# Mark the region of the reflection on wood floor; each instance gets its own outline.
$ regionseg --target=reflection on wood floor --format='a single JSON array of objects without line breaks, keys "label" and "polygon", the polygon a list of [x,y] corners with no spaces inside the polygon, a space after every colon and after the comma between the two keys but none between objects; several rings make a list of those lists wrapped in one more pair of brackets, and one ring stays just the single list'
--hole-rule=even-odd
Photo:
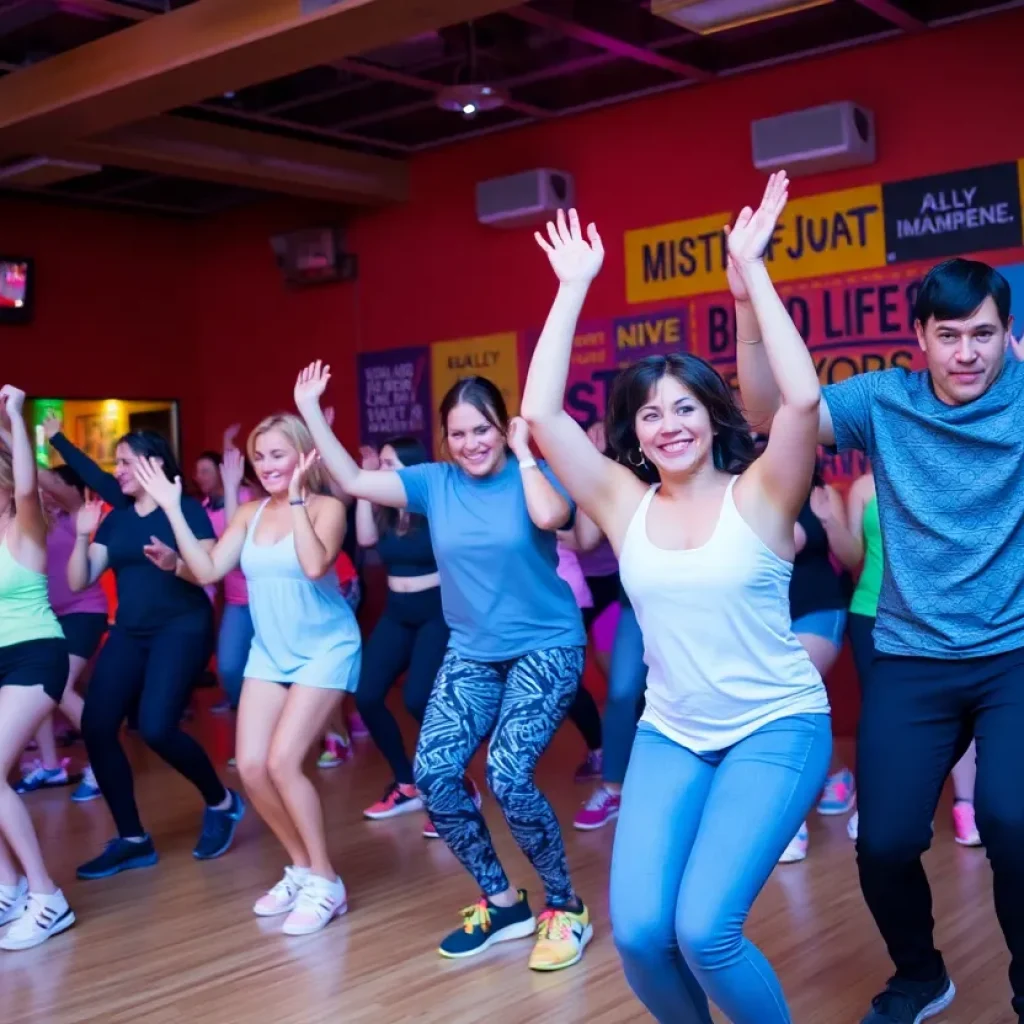
[{"label": "reflection on wood floor", "polygon": [[[624,983],[607,922],[607,882],[613,827],[591,833],[576,832],[568,825],[587,790],[571,781],[580,754],[577,735],[564,728],[538,770],[541,783],[564,824],[575,885],[593,909],[596,936],[581,964],[557,975],[537,975],[526,970],[529,942],[505,944],[469,962],[445,962],[436,955],[437,942],[458,922],[458,910],[477,898],[473,884],[441,842],[422,839],[420,815],[373,823],[362,820],[360,810],[379,796],[388,780],[384,763],[368,740],[358,741],[355,760],[320,775],[333,851],[350,893],[350,912],[318,936],[288,939],[277,933],[281,923],[254,918],[250,905],[281,873],[283,854],[253,812],[241,824],[236,847],[220,860],[199,865],[190,855],[200,820],[195,791],[132,739],[140,808],[162,856],[157,867],[87,884],[74,881],[74,866],[98,852],[112,829],[103,801],[73,806],[69,788],[27,796],[51,868],[80,919],[74,929],[33,951],[0,954],[0,1020],[5,1024],[182,1024],[320,1024],[381,1024],[404,1021],[468,1024],[481,1021],[608,1024],[649,1019]],[[852,847],[843,820],[814,817],[808,861],[778,868],[755,907],[748,931],[779,970],[796,1024],[857,1024],[888,974],[888,961],[859,894]],[[942,1021],[963,1024],[1010,1024],[1007,958],[992,910],[990,873],[984,852],[954,845],[947,801],[937,815],[935,847],[926,862],[934,887],[939,940],[960,993]],[[492,798],[483,807],[511,879],[539,896],[538,882],[506,831]],[[200,714],[198,730],[222,766],[229,752],[229,722]]]}]

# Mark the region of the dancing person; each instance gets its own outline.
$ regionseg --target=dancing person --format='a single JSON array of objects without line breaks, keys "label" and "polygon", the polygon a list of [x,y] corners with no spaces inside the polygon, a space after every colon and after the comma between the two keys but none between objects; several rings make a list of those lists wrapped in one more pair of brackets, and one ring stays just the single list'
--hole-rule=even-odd
[{"label": "dancing person", "polygon": [[[876,655],[862,704],[857,743],[859,826],[857,854],[862,891],[897,971],[874,1001],[862,1024],[900,1024],[932,1018],[952,1002],[956,988],[934,943],[931,893],[920,856],[931,844],[933,816],[946,775],[977,737],[976,822],[993,870],[995,909],[1009,949],[1014,1012],[1024,1021],[1024,794],[1018,782],[1024,772],[1024,691],[1019,683],[1024,664],[1024,478],[1021,474],[1020,422],[1024,416],[1024,345],[1011,337],[1011,287],[999,272],[982,262],[951,258],[928,272],[914,299],[914,326],[927,368],[913,372],[898,368],[861,374],[824,388],[818,430],[820,443],[865,452],[873,466],[885,560],[873,636]],[[743,402],[756,422],[771,422],[780,389],[792,387],[791,368],[776,365],[758,345],[740,347],[738,369]]]},{"label": "dancing person", "polygon": [[[69,465],[60,465],[53,470],[37,469],[48,521],[47,552],[48,596],[68,645],[69,673],[59,708],[75,732],[80,734],[84,701],[75,688],[98,649],[108,627],[108,601],[99,581],[77,594],[70,590],[67,580],[67,567],[76,539],[75,517],[85,500],[85,485],[78,475]],[[35,768],[23,778],[17,787],[17,793],[28,793],[40,788],[67,784],[68,777],[66,764],[58,761],[52,714],[45,719],[36,735],[40,756]],[[71,796],[74,802],[86,802],[99,797],[100,793],[90,766],[86,764],[81,780]]]},{"label": "dancing person", "polygon": [[[789,595],[793,632],[807,652],[821,677],[825,679],[840,656],[846,625],[848,596],[846,571],[837,571],[836,562],[841,566],[856,560],[860,547],[847,526],[845,506],[839,493],[825,482],[816,464],[810,492],[800,511],[795,529],[796,551]],[[832,816],[848,813],[855,804],[855,782],[849,768],[839,760],[833,744],[833,761],[817,810],[821,815]],[[808,825],[804,821],[780,858],[780,863],[793,863],[805,860],[809,847]],[[749,301],[742,291],[733,298],[739,303]]]},{"label": "dancing person", "polygon": [[[422,723],[427,703],[447,648],[450,633],[443,613],[439,575],[426,520],[420,516],[360,499],[356,503],[356,527],[361,548],[375,547],[388,573],[388,594],[384,610],[366,644],[362,673],[356,695],[356,706],[374,742],[387,761],[393,776],[382,798],[362,812],[367,819],[384,819],[423,809],[423,803],[414,781],[413,768],[397,723],[386,704],[387,693],[401,675],[405,674],[402,695],[405,708],[419,727]],[[411,437],[396,437],[384,443],[379,452],[363,448],[362,470],[392,472],[431,461],[422,443]]]},{"label": "dancing person", "polygon": [[[210,659],[213,642],[213,609],[202,588],[183,576],[173,548],[174,534],[167,516],[140,484],[136,472],[142,458],[153,460],[170,481],[181,476],[167,440],[152,431],[133,431],[116,442],[115,505],[101,522],[102,506],[96,501],[85,503],[77,515],[77,542],[68,563],[68,583],[76,593],[95,583],[108,568],[114,572],[117,596],[116,620],[96,661],[83,712],[82,731],[95,777],[118,831],[100,855],[78,867],[78,878],[94,879],[157,863],[158,855],[151,836],[143,828],[136,803],[131,768],[119,738],[120,727],[134,707],[138,708],[138,729],[145,743],[197,788],[205,803],[201,832],[193,852],[196,859],[212,859],[228,851],[245,807],[240,795],[224,787],[201,745],[179,727],[192,688]],[[208,549],[214,544],[213,530],[205,511],[197,500],[185,497],[181,505],[194,531]],[[82,479],[108,476],[58,434],[52,439],[59,452],[83,465]]]},{"label": "dancing person", "polygon": [[246,577],[254,631],[239,708],[236,756],[245,790],[292,860],[280,881],[255,903],[254,913],[264,917],[285,915],[282,932],[293,936],[317,932],[347,909],[346,889],[327,852],[322,807],[316,790],[302,766],[344,693],[353,689],[359,677],[360,638],[354,615],[341,594],[334,568],[345,527],[345,505],[328,494],[308,430],[295,415],[281,414],[266,418],[251,432],[246,449],[268,498],[242,505],[213,549],[200,541],[185,509],[180,480],[169,480],[154,461],[142,459],[135,469],[140,483],[166,513],[186,569],[199,583],[214,584],[240,565]]},{"label": "dancing person", "polygon": [[[847,502],[849,526],[853,536],[860,538],[857,551],[850,568],[855,569],[863,562],[860,574],[850,605],[847,628],[862,694],[869,683],[875,654],[872,636],[883,578],[884,560],[876,489],[873,474],[869,471],[858,478],[850,487]],[[952,813],[955,842],[965,846],[981,846],[981,839],[977,828],[974,810],[976,747],[973,741],[951,772],[954,794]],[[856,840],[859,828],[859,815],[855,812],[848,822],[847,830],[850,838]]]},{"label": "dancing person", "polygon": [[46,565],[47,525],[39,494],[34,450],[23,416],[25,393],[7,384],[0,389],[0,413],[9,423],[10,448],[0,447],[0,926],[12,924],[0,940],[0,950],[19,950],[33,947],[74,925],[76,915],[46,869],[28,810],[8,783],[8,776],[28,740],[61,699],[69,673],[68,649],[58,621],[48,602]]},{"label": "dancing person", "polygon": [[[414,779],[437,831],[481,888],[481,899],[463,912],[463,925],[443,939],[438,952],[448,958],[472,957],[498,942],[537,935],[529,967],[545,972],[577,964],[593,934],[588,911],[573,889],[557,818],[533,779],[536,765],[571,705],[584,664],[584,637],[580,615],[568,585],[558,577],[555,532],[572,526],[575,508],[549,470],[531,458],[526,424],[520,419],[509,422],[502,393],[492,382],[480,377],[463,378],[450,388],[440,404],[440,423],[450,463],[428,462],[395,471],[363,471],[337,441],[324,420],[319,401],[331,376],[318,361],[300,373],[294,397],[328,469],[345,491],[357,498],[426,517],[440,578],[442,608],[451,632],[450,644],[427,705],[414,764]],[[490,732],[486,778],[514,838],[544,883],[547,905],[536,923],[525,891],[512,888],[495,851],[486,825],[464,781],[467,764]]]},{"label": "dancing person", "polygon": [[787,198],[786,176],[772,175],[758,212],[743,209],[727,239],[731,274],[741,277],[752,301],[748,329],[759,325],[768,353],[787,381],[784,402],[764,454],[755,459],[752,438],[727,384],[711,365],[690,354],[646,357],[621,373],[613,384],[608,417],[610,442],[625,465],[598,453],[563,404],[577,318],[604,251],[593,224],[584,239],[575,210],[536,236],[559,280],[559,289],[532,358],[521,408],[543,452],[583,510],[597,522],[618,552],[621,579],[637,613],[649,668],[645,709],[626,775],[612,858],[610,904],[614,936],[631,987],[657,1021],[711,1024],[709,996],[733,1024],[790,1024],[785,997],[770,964],[742,933],[749,908],[821,787],[830,760],[831,734],[827,697],[820,676],[789,626],[788,591],[795,551],[794,526],[814,469],[819,385],[815,369],[761,259]]}]

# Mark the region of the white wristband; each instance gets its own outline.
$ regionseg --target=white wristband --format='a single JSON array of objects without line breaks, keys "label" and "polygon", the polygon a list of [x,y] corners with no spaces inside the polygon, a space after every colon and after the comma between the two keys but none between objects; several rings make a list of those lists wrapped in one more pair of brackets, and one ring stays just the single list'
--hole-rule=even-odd
[{"label": "white wristband", "polygon": [[532,468],[537,468],[537,463],[533,457],[521,460],[518,463],[520,471]]}]

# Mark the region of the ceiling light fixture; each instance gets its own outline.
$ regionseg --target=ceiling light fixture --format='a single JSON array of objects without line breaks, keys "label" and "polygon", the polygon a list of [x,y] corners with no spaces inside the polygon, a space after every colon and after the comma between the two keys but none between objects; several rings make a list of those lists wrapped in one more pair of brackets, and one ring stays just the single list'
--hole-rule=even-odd
[{"label": "ceiling light fixture", "polygon": [[499,87],[469,83],[441,88],[436,97],[437,104],[441,109],[463,114],[464,117],[471,118],[482,112],[498,109],[504,106],[508,98],[507,92]]},{"label": "ceiling light fixture", "polygon": [[834,2],[834,0],[651,0],[651,13],[670,21],[685,29],[703,35],[719,32]]}]

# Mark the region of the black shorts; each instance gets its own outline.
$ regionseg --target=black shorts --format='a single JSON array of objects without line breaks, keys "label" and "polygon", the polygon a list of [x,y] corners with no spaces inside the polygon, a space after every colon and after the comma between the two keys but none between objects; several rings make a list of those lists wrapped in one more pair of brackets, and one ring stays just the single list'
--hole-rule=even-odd
[{"label": "black shorts", "polygon": [[101,641],[108,628],[107,614],[100,612],[91,613],[81,612],[58,617],[66,639],[69,653],[89,661],[98,649]]},{"label": "black shorts", "polygon": [[0,647],[0,686],[14,685],[25,686],[41,685],[45,693],[54,701],[59,703],[63,695],[69,672],[69,660],[67,643],[64,639],[49,638],[28,641]]}]

